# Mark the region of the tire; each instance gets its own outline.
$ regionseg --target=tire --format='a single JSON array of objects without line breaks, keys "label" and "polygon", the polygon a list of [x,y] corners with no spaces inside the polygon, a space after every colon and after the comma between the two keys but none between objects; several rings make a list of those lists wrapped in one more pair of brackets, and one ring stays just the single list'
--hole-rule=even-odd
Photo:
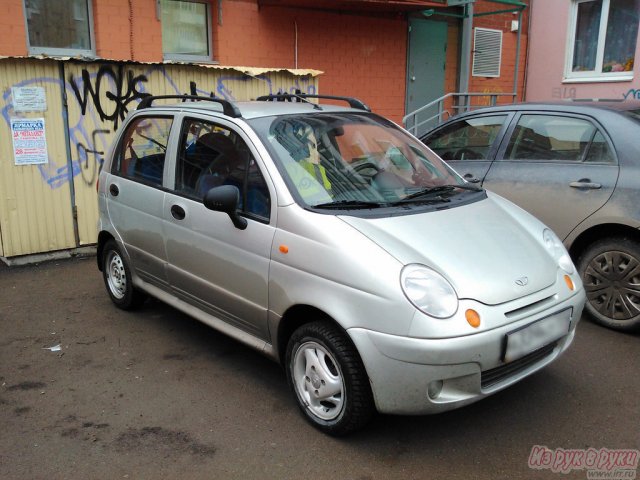
[{"label": "tire", "polygon": [[130,267],[121,252],[119,248],[114,240],[108,240],[104,246],[102,254],[102,269],[103,277],[108,294],[115,305],[124,310],[130,310],[138,307],[143,303],[146,298],[144,294],[133,286]]},{"label": "tire", "polygon": [[621,331],[635,331],[640,330],[640,244],[628,238],[621,237],[599,240],[588,247],[578,259],[578,268],[587,296],[585,308],[587,312],[594,321],[606,327]]},{"label": "tire", "polygon": [[288,342],[286,356],[286,367],[287,379],[304,416],[314,426],[328,435],[341,436],[355,431],[367,424],[375,412],[374,402],[369,380],[358,352],[346,334],[337,327],[327,322],[313,322],[301,326],[293,334]]}]

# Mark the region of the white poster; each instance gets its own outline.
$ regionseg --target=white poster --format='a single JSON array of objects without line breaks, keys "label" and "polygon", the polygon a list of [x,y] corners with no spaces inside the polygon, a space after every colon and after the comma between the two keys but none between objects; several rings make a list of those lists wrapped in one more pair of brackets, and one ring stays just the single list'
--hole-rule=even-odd
[{"label": "white poster", "polygon": [[45,132],[45,122],[44,118],[38,118],[34,119],[11,119],[11,129],[12,135],[15,165],[23,165],[44,164],[48,163],[47,146]]},{"label": "white poster", "polygon": [[42,112],[47,110],[45,90],[43,87],[12,87],[12,99],[13,107],[15,112]]}]

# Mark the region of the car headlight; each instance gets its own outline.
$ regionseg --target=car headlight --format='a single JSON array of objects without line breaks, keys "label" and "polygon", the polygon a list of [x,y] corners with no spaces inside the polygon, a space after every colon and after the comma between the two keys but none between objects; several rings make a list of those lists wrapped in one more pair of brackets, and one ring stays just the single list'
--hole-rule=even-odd
[{"label": "car headlight", "polygon": [[566,273],[571,274],[576,270],[571,259],[567,251],[561,241],[554,232],[549,229],[544,229],[543,234],[543,240],[546,247],[549,251],[554,259],[558,262],[558,264]]},{"label": "car headlight", "polygon": [[411,303],[421,311],[430,316],[443,319],[448,318],[456,313],[458,306],[458,297],[453,287],[443,276],[431,269],[425,266],[417,264],[405,265],[400,276],[402,290]]}]

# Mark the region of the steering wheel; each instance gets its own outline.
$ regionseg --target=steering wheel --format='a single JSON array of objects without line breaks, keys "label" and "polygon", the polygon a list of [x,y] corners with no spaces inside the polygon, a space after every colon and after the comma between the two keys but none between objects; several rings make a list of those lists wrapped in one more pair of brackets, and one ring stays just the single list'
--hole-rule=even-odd
[{"label": "steering wheel", "polygon": [[378,166],[371,162],[366,162],[357,165],[353,167],[354,171],[358,173],[360,173],[360,171],[365,169],[370,168],[376,171],[378,174],[381,170]]},{"label": "steering wheel", "polygon": [[457,150],[456,150],[454,154],[454,159],[459,160],[472,159],[476,159],[479,157],[478,156],[477,152],[472,149],[468,148],[461,148]]}]

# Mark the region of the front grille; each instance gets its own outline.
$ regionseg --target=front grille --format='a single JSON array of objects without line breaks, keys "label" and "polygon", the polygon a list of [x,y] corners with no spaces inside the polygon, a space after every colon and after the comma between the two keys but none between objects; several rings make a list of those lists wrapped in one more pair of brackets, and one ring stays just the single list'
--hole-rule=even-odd
[{"label": "front grille", "polygon": [[481,387],[484,389],[496,384],[526,369],[532,365],[540,361],[552,353],[556,345],[555,342],[511,362],[489,370],[481,372]]}]

